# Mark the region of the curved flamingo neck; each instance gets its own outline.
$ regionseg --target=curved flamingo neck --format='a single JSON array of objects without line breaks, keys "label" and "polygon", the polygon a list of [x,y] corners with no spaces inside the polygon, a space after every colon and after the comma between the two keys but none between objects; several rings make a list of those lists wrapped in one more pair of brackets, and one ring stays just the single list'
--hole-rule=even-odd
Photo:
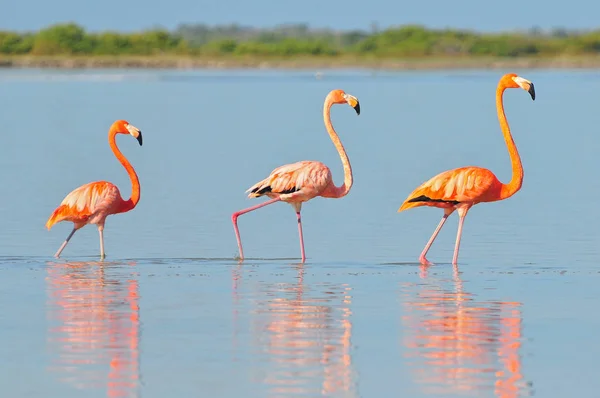
[{"label": "curved flamingo neck", "polygon": [[353,184],[353,180],[352,169],[344,147],[341,142],[338,135],[334,129],[331,120],[331,108],[333,104],[332,98],[328,97],[324,105],[323,113],[326,129],[331,139],[339,154],[344,170],[344,181],[343,185],[339,187],[335,186],[325,192],[322,196],[334,198],[339,198],[348,194]]},{"label": "curved flamingo neck", "polygon": [[502,184],[500,194],[499,200],[508,198],[516,193],[521,188],[524,175],[522,164],[517,148],[512,137],[505,113],[503,102],[503,95],[506,88],[503,84],[499,84],[496,91],[496,104],[499,122],[508,150],[511,162],[512,170],[512,176],[510,182],[507,184]]},{"label": "curved flamingo neck", "polygon": [[132,190],[131,199],[124,201],[120,212],[125,212],[135,208],[140,198],[140,186],[138,177],[134,169],[130,163],[121,152],[117,146],[116,141],[116,137],[117,131],[113,127],[109,132],[109,144],[113,152],[116,157],[126,170],[128,174],[131,181],[132,186]]}]

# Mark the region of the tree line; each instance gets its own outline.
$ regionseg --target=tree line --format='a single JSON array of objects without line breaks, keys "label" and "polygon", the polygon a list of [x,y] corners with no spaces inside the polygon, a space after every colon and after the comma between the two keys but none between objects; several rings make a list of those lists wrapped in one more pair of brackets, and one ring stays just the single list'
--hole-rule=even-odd
[{"label": "tree line", "polygon": [[545,31],[535,28],[523,32],[485,33],[453,29],[431,29],[418,25],[409,25],[380,30],[374,28],[369,32],[360,30],[348,31],[336,31],[328,29],[311,29],[306,25],[285,25],[270,29],[249,28],[237,25],[211,27],[206,25],[182,25],[173,31],[155,29],[133,33],[111,32],[87,32],[83,27],[73,23],[51,25],[36,32],[23,33],[0,31],[0,55],[68,55],[136,55],[141,56],[164,55],[215,56],[267,56],[290,57],[303,55],[308,56],[369,56],[381,58],[402,57],[492,56],[503,57],[577,55],[596,55],[600,53],[600,30],[583,32],[560,29]]}]

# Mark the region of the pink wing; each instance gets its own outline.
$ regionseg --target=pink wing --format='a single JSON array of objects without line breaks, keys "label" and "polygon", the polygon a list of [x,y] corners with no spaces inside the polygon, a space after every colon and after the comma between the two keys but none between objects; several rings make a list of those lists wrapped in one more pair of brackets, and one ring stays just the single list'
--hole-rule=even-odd
[{"label": "pink wing", "polygon": [[328,167],[321,162],[313,161],[302,161],[295,163],[286,165],[279,167],[272,171],[268,177],[249,188],[246,192],[250,192],[249,197],[259,197],[263,195],[274,194],[291,194],[303,190],[309,189],[319,193],[332,181],[331,173]]},{"label": "pink wing", "polygon": [[46,223],[46,227],[49,229],[56,223],[64,220],[76,223],[86,223],[90,217],[101,212],[109,212],[122,200],[119,190],[114,184],[104,181],[99,181],[86,184],[74,190],[65,197],[58,208],[55,210]]},{"label": "pink wing", "polygon": [[496,177],[490,170],[477,167],[463,167],[443,172],[438,174],[415,189],[408,197],[398,211],[405,210],[414,207],[426,205],[440,207],[451,207],[464,202],[479,202],[490,190],[490,189],[499,183]]}]

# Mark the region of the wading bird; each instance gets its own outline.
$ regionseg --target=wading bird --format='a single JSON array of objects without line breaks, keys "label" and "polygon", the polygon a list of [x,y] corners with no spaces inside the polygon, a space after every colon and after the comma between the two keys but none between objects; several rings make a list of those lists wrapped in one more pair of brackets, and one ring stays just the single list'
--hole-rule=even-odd
[{"label": "wading bird", "polygon": [[533,100],[535,100],[535,92],[533,83],[513,73],[504,75],[500,80],[496,90],[496,105],[499,122],[508,150],[512,166],[512,178],[508,184],[502,184],[490,170],[478,167],[464,167],[442,172],[424,183],[413,191],[399,208],[398,212],[421,206],[430,206],[444,209],[444,215],[421,254],[419,258],[420,263],[426,265],[431,264],[426,258],[426,254],[449,216],[456,210],[458,211],[459,221],[452,264],[457,264],[458,255],[463,225],[466,214],[472,206],[481,202],[492,202],[507,199],[521,189],[523,178],[523,169],[520,157],[510,131],[504,110],[503,97],[506,88],[521,88],[528,92]]},{"label": "wading bird", "polygon": [[278,167],[265,179],[257,183],[245,192],[250,192],[248,197],[252,198],[266,195],[271,199],[263,203],[233,213],[232,220],[238,245],[240,259],[244,258],[237,220],[239,216],[252,211],[279,201],[287,202],[293,206],[296,211],[300,243],[302,262],[306,260],[303,237],[300,211],[303,203],[317,196],[329,198],[340,198],[348,194],[353,183],[352,171],[347,154],[339,138],[332,125],[330,114],[332,104],[348,104],[355,109],[356,113],[360,115],[360,106],[357,98],[340,90],[332,90],[325,99],[323,111],[324,122],[328,133],[341,158],[344,171],[344,182],[342,186],[336,187],[333,182],[330,169],[322,163],[317,161],[303,161]]},{"label": "wading bird", "polygon": [[48,219],[46,226],[49,230],[55,224],[62,221],[69,221],[74,223],[74,228],[55,254],[57,259],[77,230],[88,224],[96,224],[99,232],[101,258],[105,259],[103,232],[105,221],[108,215],[127,212],[135,208],[140,198],[140,186],[137,174],[129,162],[120,151],[116,144],[116,134],[131,134],[142,146],[142,134],[140,130],[124,120],[116,120],[110,128],[108,136],[109,145],[116,157],[126,170],[132,183],[132,192],[130,200],[123,200],[116,185],[106,181],[99,181],[86,184],[69,193]]}]

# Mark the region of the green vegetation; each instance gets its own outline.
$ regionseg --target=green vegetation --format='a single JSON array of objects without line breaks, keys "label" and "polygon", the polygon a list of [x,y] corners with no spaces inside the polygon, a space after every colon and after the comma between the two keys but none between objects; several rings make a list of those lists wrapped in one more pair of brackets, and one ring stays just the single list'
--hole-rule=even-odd
[{"label": "green vegetation", "polygon": [[173,32],[158,29],[135,33],[104,32],[92,33],[73,23],[52,26],[33,33],[0,32],[0,55],[9,56],[29,55],[34,56],[142,56],[245,57],[286,59],[300,56],[337,58],[347,56],[357,58],[384,59],[403,58],[494,57],[507,58],[600,55],[600,31],[572,32],[561,29],[545,32],[534,28],[527,32],[497,33],[480,33],[455,29],[435,30],[415,25],[396,27],[380,31],[375,29],[371,32],[355,31],[312,30],[304,25],[283,26],[272,29],[256,29],[237,26],[213,27],[202,25],[182,25]]}]

